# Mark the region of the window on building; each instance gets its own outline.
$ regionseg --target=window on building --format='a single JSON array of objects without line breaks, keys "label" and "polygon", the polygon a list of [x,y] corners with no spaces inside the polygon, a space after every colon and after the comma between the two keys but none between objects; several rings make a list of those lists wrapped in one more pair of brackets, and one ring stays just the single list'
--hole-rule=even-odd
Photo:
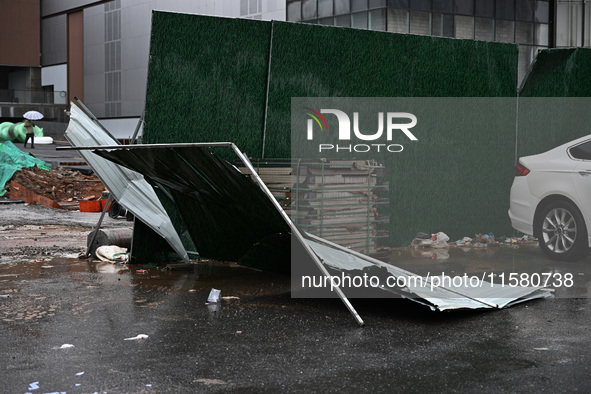
[{"label": "window on building", "polygon": [[[513,20],[515,17],[515,12],[514,8],[515,8],[514,0],[496,0],[496,5],[495,14],[496,18],[508,20]],[[517,0],[520,1],[522,0]]]},{"label": "window on building", "polygon": [[302,19],[305,20],[313,19],[317,17],[317,0],[303,0],[302,3]]},{"label": "window on building", "polygon": [[453,0],[433,0],[432,7],[433,12],[442,13],[446,13],[450,14],[453,13]]},{"label": "window on building", "polygon": [[475,16],[493,18],[494,16],[494,1],[490,0],[475,0],[474,7],[475,11]]},{"label": "window on building", "polygon": [[493,28],[494,24],[494,20],[490,18],[475,18],[474,23],[474,27],[475,33],[474,37],[476,40],[489,41],[494,41],[494,34],[493,36],[494,30]]},{"label": "window on building", "polygon": [[534,0],[519,0],[515,2],[516,6],[516,20],[522,21],[526,21],[528,22],[533,21],[534,17],[534,12],[535,4]]},{"label": "window on building", "polygon": [[454,11],[456,14],[467,15],[473,15],[474,13],[474,1],[472,0],[455,0],[455,6]]},{"label": "window on building", "polygon": [[356,28],[363,29],[367,29],[368,27],[368,13],[366,12],[362,12],[360,13],[352,14],[351,17],[351,27]]},{"label": "window on building", "polygon": [[350,0],[334,0],[334,9],[335,15],[345,14],[350,12]]},{"label": "window on building", "polygon": [[431,1],[429,0],[413,0],[409,3],[411,11],[412,10],[420,11],[424,11],[428,12],[431,11]]},{"label": "window on building", "polygon": [[302,20],[301,9],[301,1],[295,1],[287,3],[287,20],[296,22]]},{"label": "window on building", "polygon": [[549,2],[545,1],[536,1],[534,14],[535,16],[535,21],[537,22],[548,23],[549,21]]},{"label": "window on building", "polygon": [[368,6],[368,0],[351,0],[351,11],[354,12],[359,11],[363,11],[367,10]]},{"label": "window on building", "polygon": [[455,19],[454,23],[455,27],[455,35],[454,33],[455,38],[466,39],[474,39],[474,18],[469,16],[455,15]]},{"label": "window on building", "polygon": [[368,17],[369,29],[373,30],[384,31],[386,30],[386,9],[378,9],[376,10],[370,11]]},{"label": "window on building", "polygon": [[426,35],[430,35],[430,14],[425,12],[410,12],[410,34]]},{"label": "window on building", "polygon": [[392,9],[390,8],[386,11],[388,12],[387,17],[387,31],[397,33],[408,33],[408,23],[409,25],[408,16],[408,11],[399,9]]},{"label": "window on building", "polygon": [[499,42],[512,43],[514,42],[514,21],[499,20],[495,20],[495,41]]},{"label": "window on building", "polygon": [[334,6],[333,0],[318,0],[318,16],[319,18],[326,17],[331,17],[333,14],[333,4]]}]

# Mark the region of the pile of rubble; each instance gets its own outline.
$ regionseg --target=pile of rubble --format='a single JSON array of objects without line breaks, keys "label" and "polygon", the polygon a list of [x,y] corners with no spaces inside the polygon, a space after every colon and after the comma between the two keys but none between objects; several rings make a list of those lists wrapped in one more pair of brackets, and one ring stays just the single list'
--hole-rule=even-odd
[{"label": "pile of rubble", "polygon": [[42,203],[46,199],[55,202],[59,207],[67,209],[78,209],[78,202],[82,200],[86,201],[91,200],[97,200],[101,198],[105,187],[96,175],[85,175],[77,171],[59,167],[50,171],[45,170],[35,167],[24,168],[16,172],[7,186],[9,190],[8,197],[14,199],[22,199],[24,188],[28,193],[31,192],[43,198],[37,203]]}]

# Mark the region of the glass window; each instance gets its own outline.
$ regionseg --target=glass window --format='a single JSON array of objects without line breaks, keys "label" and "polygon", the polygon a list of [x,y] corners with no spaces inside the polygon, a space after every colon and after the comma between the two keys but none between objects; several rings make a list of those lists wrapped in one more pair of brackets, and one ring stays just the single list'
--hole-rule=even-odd
[{"label": "glass window", "polygon": [[490,17],[490,18],[494,17],[494,1],[490,0],[475,0],[475,11],[474,11],[476,16],[485,17]]},{"label": "glass window", "polygon": [[429,0],[412,0],[410,3],[410,8],[411,10],[422,11],[429,11],[431,10],[430,6],[431,1]]},{"label": "glass window", "polygon": [[318,16],[319,18],[324,17],[328,17],[333,15],[333,0],[318,0]]},{"label": "glass window", "polygon": [[548,25],[546,24],[540,24],[536,23],[535,26],[535,44],[541,46],[548,46],[549,44],[549,32]]},{"label": "glass window", "polygon": [[367,29],[368,25],[367,21],[368,17],[367,16],[367,12],[361,12],[363,13],[359,13],[353,14],[351,16],[351,21],[352,19],[351,25],[353,28],[366,29]]},{"label": "glass window", "polygon": [[349,0],[334,0],[334,7],[335,15],[343,14],[345,13],[349,13],[350,11],[350,4]]},{"label": "glass window", "polygon": [[591,160],[591,140],[590,142],[586,142],[571,148],[570,148],[569,152],[572,157],[576,159],[587,160]]},{"label": "glass window", "polygon": [[313,19],[317,17],[317,14],[316,10],[317,2],[316,0],[303,0],[302,3],[302,19],[305,20]]},{"label": "glass window", "polygon": [[515,42],[519,44],[527,44],[531,45],[534,43],[533,36],[534,32],[533,31],[533,23],[517,22],[515,24]]},{"label": "glass window", "polygon": [[351,0],[351,11],[353,12],[358,11],[362,11],[367,10],[368,6],[368,0]]},{"label": "glass window", "polygon": [[515,16],[514,7],[514,0],[496,0],[496,10],[495,14],[497,18],[509,20],[513,20]]},{"label": "glass window", "polygon": [[497,20],[495,23],[495,41],[499,42],[512,43],[514,42],[514,21]]},{"label": "glass window", "polygon": [[465,16],[455,15],[455,38],[466,39],[474,39],[474,18],[469,16]]},{"label": "glass window", "polygon": [[334,24],[334,18],[330,17],[328,18],[323,18],[318,20],[318,24],[322,25],[333,26]]},{"label": "glass window", "polygon": [[455,0],[455,13],[458,14],[469,15],[473,15],[474,13],[474,1],[472,0]]},{"label": "glass window", "polygon": [[545,1],[536,1],[535,6],[535,21],[537,22],[548,23],[549,21],[549,2]]},{"label": "glass window", "polygon": [[533,21],[534,13],[534,0],[517,0],[516,3],[516,20],[525,21]]},{"label": "glass window", "polygon": [[387,32],[404,33],[408,33],[408,11],[404,10],[388,8],[387,21]]},{"label": "glass window", "polygon": [[369,0],[369,8],[371,9],[381,7],[385,7],[387,2],[386,0]]},{"label": "glass window", "polygon": [[441,14],[432,14],[431,31],[431,35],[434,36],[442,36],[443,32],[442,33],[442,28],[443,24],[442,19],[443,15]]},{"label": "glass window", "polygon": [[582,25],[582,4],[572,3],[558,3],[556,7],[556,47],[565,47],[582,46],[582,41],[581,27]]},{"label": "glass window", "polygon": [[387,6],[391,8],[408,9],[409,5],[409,0],[387,0]]},{"label": "glass window", "polygon": [[350,27],[351,23],[351,20],[350,15],[342,15],[344,16],[339,16],[335,17],[335,26],[348,27]]},{"label": "glass window", "polygon": [[422,12],[410,12],[410,34],[426,35],[430,35],[430,14]]},{"label": "glass window", "polygon": [[453,13],[453,1],[451,0],[433,0],[433,5],[432,3],[433,10],[434,12],[447,13]]},{"label": "glass window", "polygon": [[301,2],[299,1],[292,1],[294,2],[287,3],[287,20],[290,21],[301,21]]},{"label": "glass window", "polygon": [[369,18],[368,22],[369,24],[369,29],[373,30],[386,31],[386,9],[379,9],[375,10],[369,12]]},{"label": "glass window", "polygon": [[454,35],[454,15],[449,15],[443,14],[442,17],[442,36],[445,37],[453,37]]},{"label": "glass window", "polygon": [[494,41],[493,33],[494,31],[493,24],[494,26],[494,20],[489,18],[475,18],[475,40],[490,41]]}]

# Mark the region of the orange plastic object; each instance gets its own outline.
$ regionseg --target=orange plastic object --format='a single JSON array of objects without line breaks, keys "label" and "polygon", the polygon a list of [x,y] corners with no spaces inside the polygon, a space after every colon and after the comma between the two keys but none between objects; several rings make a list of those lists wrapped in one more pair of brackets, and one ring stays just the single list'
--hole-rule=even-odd
[{"label": "orange plastic object", "polygon": [[101,212],[102,210],[102,205],[100,200],[98,201],[88,201],[81,200],[79,203],[80,212]]}]

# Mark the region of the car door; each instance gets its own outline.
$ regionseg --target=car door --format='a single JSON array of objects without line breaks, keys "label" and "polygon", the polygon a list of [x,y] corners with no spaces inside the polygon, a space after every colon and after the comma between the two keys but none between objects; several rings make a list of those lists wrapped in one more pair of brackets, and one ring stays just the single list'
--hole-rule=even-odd
[{"label": "car door", "polygon": [[569,149],[569,154],[572,159],[578,161],[574,178],[575,187],[579,201],[578,205],[583,208],[584,212],[582,212],[589,227],[589,220],[591,217],[591,141],[587,141],[570,148]]}]

